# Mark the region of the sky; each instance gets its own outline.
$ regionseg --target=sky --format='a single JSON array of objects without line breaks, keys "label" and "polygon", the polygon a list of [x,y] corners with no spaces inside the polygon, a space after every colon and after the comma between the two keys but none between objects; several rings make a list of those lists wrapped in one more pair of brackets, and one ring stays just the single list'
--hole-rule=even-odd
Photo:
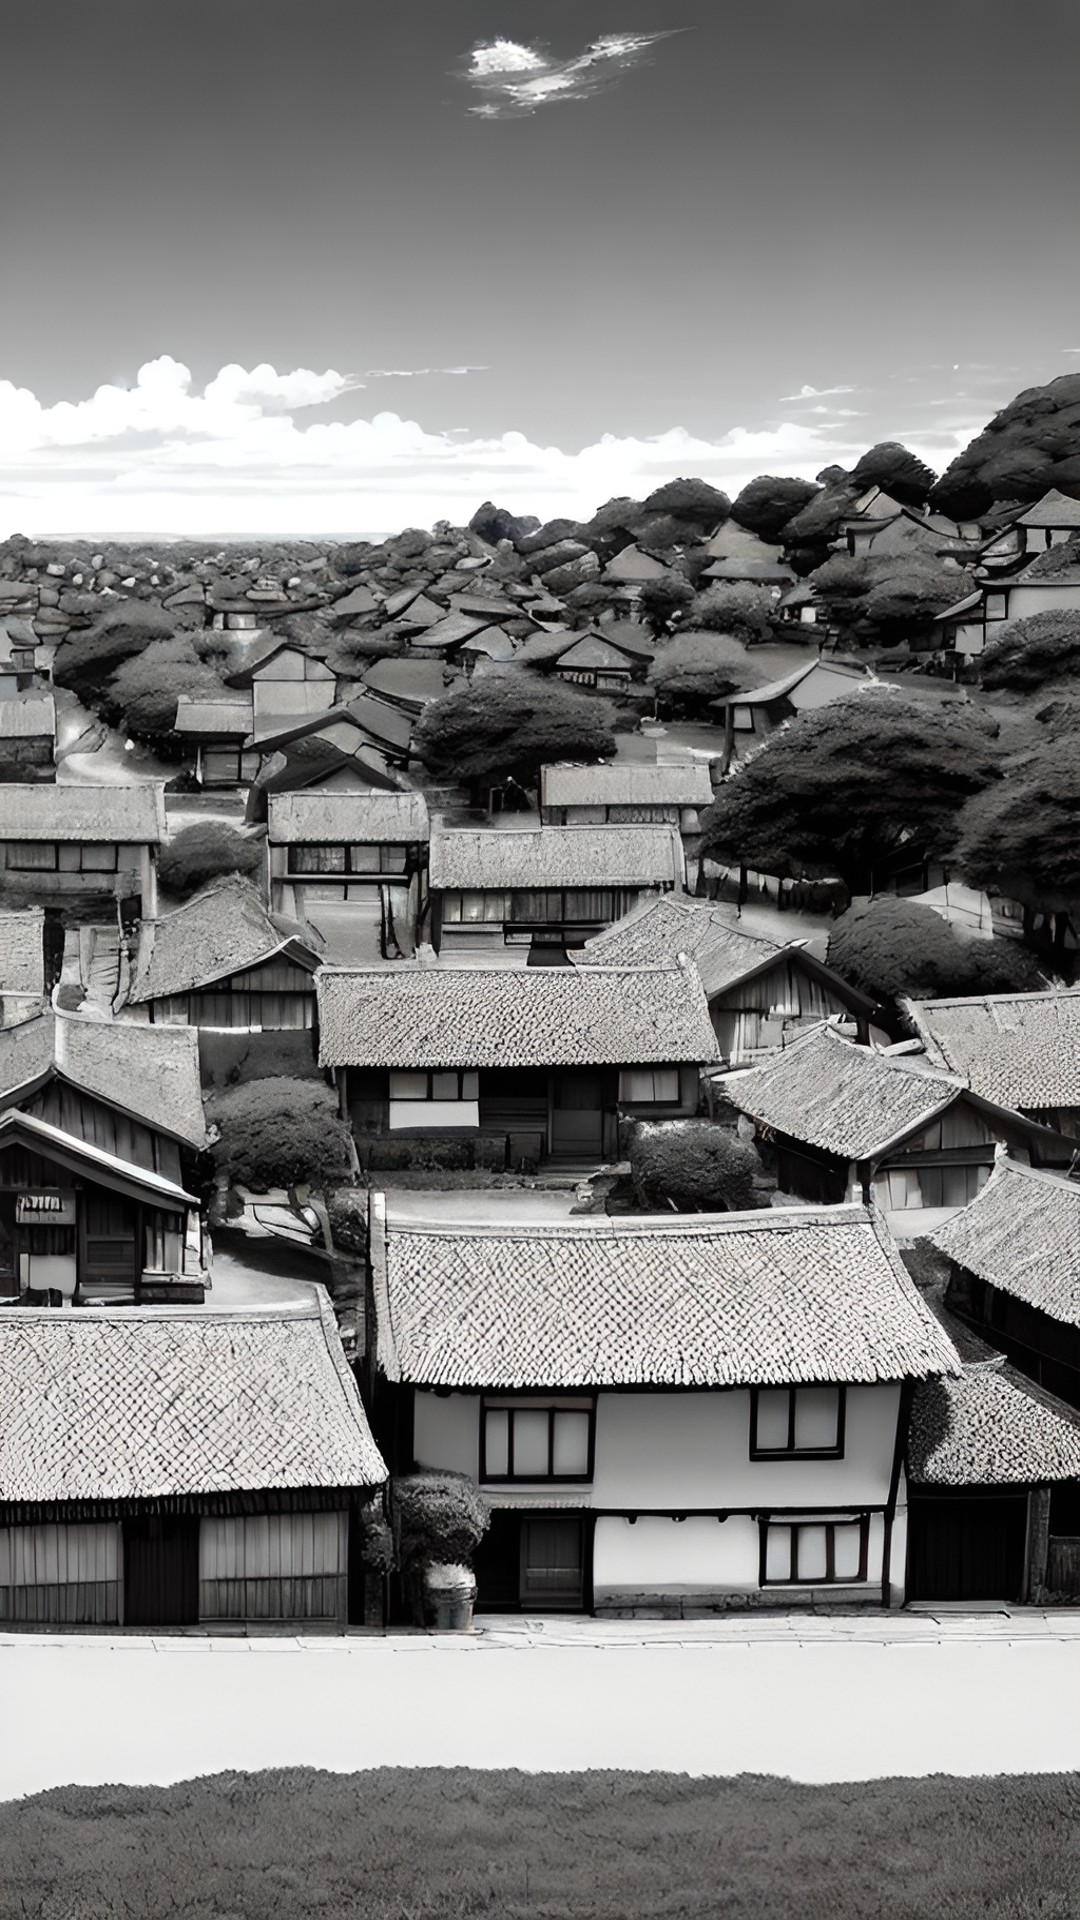
[{"label": "sky", "polygon": [[1080,369],[1080,259],[1075,184],[1080,175],[1080,4],[1066,0],[911,0],[889,10],[858,0],[512,0],[393,0],[7,0],[3,48],[4,301],[0,304],[0,533],[360,534],[465,520],[486,497],[523,514],[586,516],[615,493],[641,497],[666,478],[698,473],[732,493],[761,471],[812,476],[886,438],[903,440],[939,471],[1015,392]]}]

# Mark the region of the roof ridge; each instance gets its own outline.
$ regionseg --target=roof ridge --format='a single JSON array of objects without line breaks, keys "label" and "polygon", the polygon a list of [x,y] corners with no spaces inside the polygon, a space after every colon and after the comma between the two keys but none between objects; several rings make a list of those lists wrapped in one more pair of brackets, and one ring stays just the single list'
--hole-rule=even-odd
[{"label": "roof ridge", "polygon": [[516,1222],[414,1220],[396,1220],[385,1210],[386,1192],[380,1189],[385,1235],[414,1234],[443,1239],[481,1238],[519,1240],[640,1238],[649,1236],[711,1238],[746,1232],[791,1231],[804,1226],[872,1226],[872,1213],[860,1202],[845,1202],[824,1206],[810,1204],[708,1214],[603,1215],[573,1216],[557,1220],[533,1217]]}]

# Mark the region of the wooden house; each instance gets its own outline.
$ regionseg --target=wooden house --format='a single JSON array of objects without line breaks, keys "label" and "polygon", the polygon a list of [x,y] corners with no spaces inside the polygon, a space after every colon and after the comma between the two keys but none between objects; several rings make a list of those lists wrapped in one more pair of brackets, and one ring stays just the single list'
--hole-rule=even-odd
[{"label": "wooden house", "polygon": [[52,781],[55,777],[56,720],[54,697],[51,693],[38,691],[0,698],[0,783],[15,781]]},{"label": "wooden house", "polygon": [[0,1313],[0,1622],[46,1627],[344,1628],[350,1616],[350,1558],[355,1592],[359,1567],[357,1514],[386,1479],[324,1289],[314,1286],[310,1306],[213,1312],[206,1309],[158,1311],[103,1306],[65,1313],[24,1307]]},{"label": "wooden house", "polygon": [[306,736],[264,755],[258,776],[249,786],[245,808],[245,825],[266,824],[270,795],[316,790],[327,793],[401,791],[400,776],[388,766],[380,750],[366,743],[366,736],[355,733],[355,746],[343,747],[322,736]]},{"label": "wooden house", "polygon": [[48,689],[51,679],[49,660],[51,649],[42,646],[32,628],[26,622],[11,615],[4,617],[0,606],[0,698],[5,700],[20,695]]},{"label": "wooden house", "polygon": [[802,1198],[831,1203],[860,1195],[880,1207],[894,1233],[908,1241],[926,1233],[937,1223],[966,1205],[989,1178],[999,1142],[1043,1165],[1068,1165],[1071,1144],[1053,1130],[975,1095],[958,1077],[935,1070],[920,1055],[855,1046],[826,1024],[810,1030],[773,1059],[749,1070],[725,1075],[718,1086],[723,1095],[754,1123],[758,1138],[774,1152],[780,1188]]},{"label": "wooden house", "polygon": [[156,900],[156,853],[166,834],[162,783],[148,781],[129,785],[10,784],[4,788],[0,819],[0,905],[25,897],[49,907],[115,914],[119,906],[129,905],[136,914],[154,912]]},{"label": "wooden house", "polygon": [[189,1027],[210,1031],[270,1033],[313,1029],[315,1022],[314,972],[320,963],[319,942],[312,932],[268,914],[254,885],[236,874],[209,883],[173,912],[141,923],[123,1005],[124,1015],[140,1018],[157,1027]]},{"label": "wooden house", "polygon": [[781,945],[745,931],[734,917],[734,910],[706,901],[667,894],[647,900],[573,954],[577,966],[673,965],[680,952],[694,963],[702,982],[724,1065],[729,1068],[749,1067],[784,1047],[805,1030],[826,1020],[841,1021],[850,1037],[866,1045],[871,1039],[875,1003],[814,957],[800,940]]},{"label": "wooden house", "polygon": [[913,1396],[905,1460],[908,1488],[907,1600],[932,1604],[994,1601],[1044,1606],[1048,1600],[1077,1599],[1080,1585],[1080,1412],[1035,1383],[1006,1358],[996,1333],[992,1346],[941,1304],[939,1284],[923,1292],[961,1359],[962,1373],[919,1383]]},{"label": "wooden house", "polygon": [[392,1470],[451,1469],[474,1478],[494,1512],[477,1557],[478,1603],[489,1608],[678,1616],[767,1606],[898,1605],[904,1600],[905,1529],[901,1461],[910,1391],[916,1382],[960,1371],[951,1343],[914,1288],[878,1219],[857,1205],[707,1215],[561,1219],[536,1213],[480,1225],[395,1209],[390,1195],[372,1197],[370,1239],[375,1325],[369,1346],[375,1431]]},{"label": "wooden house", "polygon": [[1012,573],[1052,546],[1064,544],[1080,535],[1080,499],[1069,496],[1054,488],[982,542],[979,559],[989,573]]},{"label": "wooden house", "polygon": [[419,792],[330,792],[313,790],[269,795],[267,839],[270,868],[271,909],[295,919],[308,919],[324,906],[349,907],[379,915],[382,930],[382,957],[411,952],[415,925],[422,903],[429,834],[427,803]]},{"label": "wooden house", "polygon": [[42,1010],[47,987],[45,949],[45,915],[40,907],[26,907],[15,911],[0,911],[0,1028],[19,1023]]},{"label": "wooden house", "polygon": [[[388,658],[374,662],[364,673],[362,683],[365,694],[400,710],[414,719],[419,717],[430,703],[445,697],[460,681],[457,670],[448,666],[441,658],[410,657],[406,658]],[[478,640],[486,633],[499,631],[488,627],[474,637]]]},{"label": "wooden house", "polygon": [[600,692],[624,692],[633,684],[644,681],[655,650],[651,643],[632,641],[614,633],[611,626],[595,626],[573,635],[570,644],[559,654],[552,671],[565,683]]},{"label": "wooden house", "polygon": [[936,617],[945,649],[961,657],[977,657],[991,638],[1004,630],[1006,624],[1042,613],[1080,610],[1080,538],[1065,545],[1059,542],[1043,549],[1017,573],[988,575],[969,593]]},{"label": "wooden house", "polygon": [[253,733],[256,741],[292,720],[324,712],[335,704],[337,678],[330,667],[278,636],[266,635],[256,643],[245,660],[228,675],[228,684],[239,689],[251,689],[254,718]]},{"label": "wooden house", "polygon": [[203,789],[217,789],[247,786],[258,774],[262,753],[247,743],[254,730],[254,711],[252,695],[249,691],[232,697],[209,700],[185,695],[178,697],[175,732],[187,749],[195,754],[195,778]]},{"label": "wooden house", "polygon": [[725,731],[723,762],[725,769],[733,760],[759,745],[785,721],[807,710],[817,710],[874,682],[870,670],[817,657],[772,683],[710,703]]},{"label": "wooden house", "polygon": [[467,828],[446,827],[438,814],[432,820],[429,871],[431,941],[437,951],[483,953],[511,946],[562,948],[576,946],[627,911],[642,895],[682,889],[685,884],[685,858],[678,828],[672,825],[499,827]]},{"label": "wooden house", "polygon": [[802,640],[817,637],[804,631],[793,633],[792,629],[814,629],[824,616],[824,609],[817,600],[813,588],[804,580],[800,580],[782,592],[775,605],[774,615],[777,626],[790,638]]},{"label": "wooden house", "polygon": [[1080,988],[1028,993],[902,1001],[903,1008],[923,1044],[929,1061],[960,1078],[976,1095],[1000,1106],[1014,1109],[1076,1141],[1080,1139]]},{"label": "wooden house", "polygon": [[963,526],[946,516],[905,506],[878,488],[873,488],[858,502],[852,515],[841,521],[837,539],[832,543],[834,550],[855,557],[891,558],[916,557],[932,558],[944,552],[955,561],[965,550],[973,559],[979,556],[979,529],[971,523]]},{"label": "wooden house", "polygon": [[932,1244],[950,1263],[945,1303],[1002,1351],[1021,1372],[1074,1407],[1080,1408],[1080,1184],[1062,1174],[1032,1167],[1003,1151],[998,1155],[990,1177],[968,1205],[931,1233]]},{"label": "wooden house", "polygon": [[362,1158],[384,1139],[444,1139],[464,1144],[472,1164],[502,1168],[547,1161],[597,1164],[618,1159],[620,1116],[660,1119],[692,1116],[698,1109],[700,1067],[717,1059],[716,1042],[699,979],[687,962],[664,968],[602,968],[415,965],[361,969],[323,967],[317,975],[320,1064],[333,1070]]},{"label": "wooden house", "polygon": [[689,837],[700,831],[699,812],[713,801],[713,790],[708,761],[703,758],[651,763],[620,760],[606,764],[551,763],[540,770],[540,815],[545,826],[581,826],[645,824],[670,824]]}]

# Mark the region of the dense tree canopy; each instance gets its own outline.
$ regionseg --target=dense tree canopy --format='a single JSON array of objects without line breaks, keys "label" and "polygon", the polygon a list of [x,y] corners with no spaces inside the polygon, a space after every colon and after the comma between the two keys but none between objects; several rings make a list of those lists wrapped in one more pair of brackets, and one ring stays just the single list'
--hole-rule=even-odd
[{"label": "dense tree canopy", "polygon": [[1080,374],[1065,374],[1043,386],[1024,390],[1008,404],[949,466],[930,494],[931,507],[960,519],[984,515],[999,501],[1032,503],[1053,487],[1080,499]]},{"label": "dense tree canopy", "polygon": [[655,1124],[639,1122],[631,1128],[628,1146],[631,1176],[641,1204],[661,1208],[671,1203],[680,1211],[752,1210],[756,1202],[754,1182],[762,1169],[756,1149],[729,1130],[705,1119]]},{"label": "dense tree canopy", "polygon": [[254,1079],[213,1094],[207,1100],[208,1117],[221,1131],[211,1151],[216,1170],[226,1175],[229,1181],[259,1192],[302,1184],[319,1188],[350,1179],[352,1160],[349,1129],[339,1115],[336,1095],[323,1082],[299,1080],[287,1075]]},{"label": "dense tree canopy", "polygon": [[67,634],[57,645],[53,673],[57,685],[71,689],[89,702],[95,701],[105,690],[110,678],[123,662],[140,653],[152,642],[172,638],[176,626],[168,614],[153,601],[123,600],[108,610],[92,627]]},{"label": "dense tree canopy", "polygon": [[595,761],[607,757],[616,750],[612,711],[608,703],[521,669],[499,674],[488,674],[427,707],[417,724],[412,750],[434,777],[472,785],[511,777],[527,787],[534,787],[542,765],[559,760]]},{"label": "dense tree canopy", "polygon": [[904,898],[882,895],[850,908],[834,925],[829,936],[828,963],[851,984],[880,1002],[908,995],[916,998],[997,992],[1038,990],[1044,983],[1037,961],[1029,951],[1013,941],[978,938],[962,933],[931,907]]},{"label": "dense tree canopy", "polygon": [[933,620],[965,592],[966,576],[955,567],[947,567],[933,554],[915,550],[895,554],[833,555],[809,576],[812,587],[847,642],[867,646],[925,642],[934,635]]},{"label": "dense tree canopy", "polygon": [[956,861],[965,878],[974,886],[992,889],[1033,909],[1054,912],[1075,911],[1080,903],[1080,762],[1073,735],[1069,734],[1053,738],[1008,771],[1007,779],[969,799],[960,817]]},{"label": "dense tree canopy", "polygon": [[948,850],[955,836],[958,811],[967,798],[990,784],[998,774],[994,723],[965,701],[917,702],[885,687],[869,687],[818,710],[805,712],[774,734],[727,779],[702,819],[705,852],[720,861],[786,877],[838,875],[854,894],[874,891],[874,875],[902,856],[905,863]]},{"label": "dense tree canopy", "polygon": [[182,695],[207,697],[224,696],[225,688],[218,674],[199,657],[188,635],[150,642],[142,651],[125,660],[111,677],[105,697],[105,707],[133,736],[159,743],[173,732],[178,698]]},{"label": "dense tree canopy", "polygon": [[980,675],[983,686],[989,689],[1038,690],[1057,681],[1073,682],[1080,669],[1080,610],[1061,609],[1038,614],[1007,623],[1001,631],[993,633],[979,659]]},{"label": "dense tree canopy", "polygon": [[677,478],[656,488],[643,503],[644,510],[649,513],[670,515],[677,519],[696,524],[706,531],[712,530],[727,519],[731,511],[731,502],[728,496],[700,478]]},{"label": "dense tree canopy", "polygon": [[762,475],[747,483],[732,505],[731,516],[738,524],[768,543],[778,543],[788,522],[806,506],[819,490],[815,483],[792,477]]},{"label": "dense tree canopy", "polygon": [[158,874],[162,885],[171,892],[186,896],[211,879],[233,872],[252,875],[259,871],[264,855],[264,844],[260,838],[237,832],[224,821],[211,818],[193,824],[177,833],[161,851],[158,861]]},{"label": "dense tree canopy", "polygon": [[857,489],[863,491],[876,485],[900,504],[918,508],[923,506],[936,479],[934,472],[899,442],[889,441],[878,443],[859,459],[850,476]]},{"label": "dense tree canopy", "polygon": [[642,586],[639,597],[639,616],[656,637],[669,633],[694,599],[694,591],[688,580],[672,573],[662,578],[646,581]]},{"label": "dense tree canopy", "polygon": [[743,646],[729,635],[687,629],[678,633],[659,647],[648,673],[648,682],[662,705],[700,711],[712,701],[751,687],[761,680]]},{"label": "dense tree canopy", "polygon": [[742,581],[711,585],[695,596],[686,618],[687,628],[703,629],[730,636],[749,645],[766,642],[773,637],[771,618],[776,603],[769,588]]}]

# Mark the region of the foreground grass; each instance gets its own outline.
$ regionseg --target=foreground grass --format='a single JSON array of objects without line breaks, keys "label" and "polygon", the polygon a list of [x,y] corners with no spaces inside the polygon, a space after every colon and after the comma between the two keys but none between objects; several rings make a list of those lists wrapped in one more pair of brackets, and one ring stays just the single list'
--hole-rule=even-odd
[{"label": "foreground grass", "polygon": [[818,1788],[747,1776],[731,1781],[596,1772],[571,1775],[388,1769],[346,1776],[299,1769],[258,1774],[224,1774],[166,1789],[66,1788],[0,1807],[0,1916],[48,1920],[401,1920],[489,1914],[499,1920],[658,1920],[719,1915],[736,1920],[975,1920],[1066,1920],[1080,1909],[1080,1775],[908,1780]]}]

